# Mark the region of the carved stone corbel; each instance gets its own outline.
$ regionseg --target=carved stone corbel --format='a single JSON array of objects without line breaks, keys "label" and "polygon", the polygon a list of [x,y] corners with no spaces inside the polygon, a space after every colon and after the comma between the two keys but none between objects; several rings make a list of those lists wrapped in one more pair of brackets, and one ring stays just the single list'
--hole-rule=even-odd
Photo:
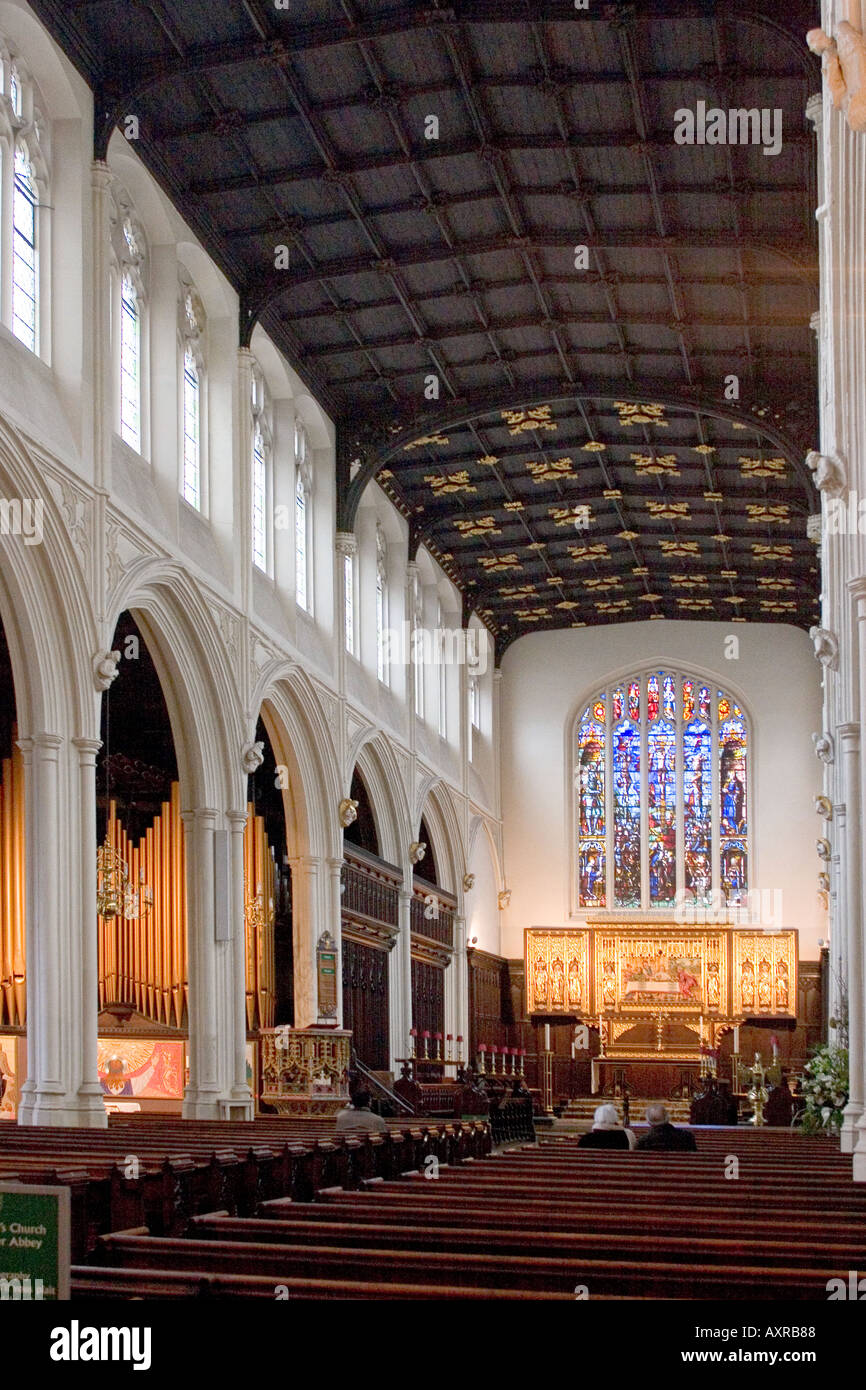
[{"label": "carved stone corbel", "polygon": [[841,496],[847,485],[847,471],[843,460],[836,454],[822,454],[814,449],[807,453],[805,461],[812,472],[814,485],[822,493],[834,498]]},{"label": "carved stone corbel", "polygon": [[830,630],[819,626],[813,626],[810,630],[809,634],[814,646],[815,656],[825,668],[838,669],[838,661],[839,645],[837,635]]},{"label": "carved stone corbel", "polygon": [[260,741],[244,745],[241,758],[243,770],[248,776],[254,774],[262,764],[264,760],[264,743]]},{"label": "carved stone corbel", "polygon": [[339,823],[344,830],[357,820],[358,814],[358,801],[347,797],[342,799],[339,804],[338,813]]},{"label": "carved stone corbel", "polygon": [[118,675],[118,665],[121,655],[120,651],[116,650],[94,654],[92,668],[95,689],[101,692],[107,691]]},{"label": "carved stone corbel", "polygon": [[816,795],[814,799],[814,807],[815,811],[828,821],[833,821],[833,807],[829,797],[825,795]]},{"label": "carved stone corbel", "polygon": [[812,737],[815,753],[820,760],[826,764],[831,764],[835,761],[834,743],[831,735],[824,733],[821,734],[813,733]]},{"label": "carved stone corbel", "polygon": [[832,848],[828,839],[821,837],[816,842],[816,848],[819,858],[828,863],[832,856]]},{"label": "carved stone corbel", "polygon": [[862,33],[854,28],[846,19],[837,24],[835,40],[819,28],[811,29],[805,37],[811,51],[821,56],[823,68],[834,106],[842,111],[851,129],[856,132],[866,131],[866,42]]}]

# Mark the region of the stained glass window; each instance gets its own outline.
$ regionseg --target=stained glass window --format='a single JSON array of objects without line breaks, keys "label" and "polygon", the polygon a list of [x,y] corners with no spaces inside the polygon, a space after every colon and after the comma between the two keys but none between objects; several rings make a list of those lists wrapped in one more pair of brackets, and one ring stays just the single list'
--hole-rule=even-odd
[{"label": "stained glass window", "polygon": [[605,757],[606,735],[604,726],[591,721],[587,710],[578,730],[578,762],[576,780],[579,810],[579,903],[581,907],[604,907],[606,903],[606,825],[605,802]]},{"label": "stained glass window", "polygon": [[254,434],[252,473],[252,554],[254,564],[263,571],[267,571],[267,464],[264,439],[261,428],[257,423]]},{"label": "stained glass window", "polygon": [[719,728],[720,862],[721,885],[729,900],[739,902],[748,889],[748,855],[747,846],[748,824],[747,785],[747,733],[744,719],[741,715],[726,720]]},{"label": "stained glass window", "polygon": [[683,829],[684,887],[699,905],[705,905],[710,901],[712,884],[712,736],[710,728],[704,722],[691,720],[683,733]]},{"label": "stained glass window", "polygon": [[667,675],[663,679],[663,712],[665,718],[672,721],[676,719],[675,682],[673,676]]},{"label": "stained glass window", "polygon": [[648,864],[650,905],[657,906],[672,904],[676,896],[676,727],[666,721],[658,721],[648,733]]},{"label": "stained glass window", "polygon": [[687,722],[693,717],[695,709],[694,694],[694,682],[687,679],[683,681],[683,721]]},{"label": "stained glass window", "polygon": [[[598,693],[587,705],[576,726],[575,754],[577,904],[581,908],[669,909],[682,901],[688,907],[709,907],[720,892],[731,906],[741,903],[748,891],[749,838],[748,803],[748,725],[742,709],[722,690],[713,700],[711,688],[691,676],[655,670]],[[682,694],[682,722],[678,721],[677,699]],[[647,696],[641,713],[641,689]]]},{"label": "stained glass window", "polygon": [[657,676],[653,675],[649,677],[647,685],[647,716],[648,720],[653,721],[658,717],[659,707],[659,684]]},{"label": "stained glass window", "polygon": [[613,729],[613,814],[614,900],[616,907],[639,907],[641,903],[641,846],[640,823],[641,793],[641,738],[639,724],[624,720]]}]

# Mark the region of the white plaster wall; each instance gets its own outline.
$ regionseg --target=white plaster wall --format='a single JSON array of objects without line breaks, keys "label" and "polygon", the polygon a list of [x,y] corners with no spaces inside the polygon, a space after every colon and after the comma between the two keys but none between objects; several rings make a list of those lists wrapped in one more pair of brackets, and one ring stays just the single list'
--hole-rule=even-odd
[{"label": "white plaster wall", "polygon": [[469,861],[469,869],[475,876],[474,886],[466,897],[467,941],[478,949],[495,955],[500,954],[501,937],[500,926],[501,913],[498,908],[497,895],[499,884],[492,849],[488,835],[483,825],[478,825]]},{"label": "white plaster wall", "polygon": [[[575,714],[608,676],[630,667],[675,665],[708,676],[742,699],[752,730],[752,888],[782,891],[783,926],[799,929],[801,957],[818,958],[818,940],[826,935],[826,919],[818,901],[816,840],[824,831],[813,807],[813,796],[821,789],[820,764],[814,755],[811,734],[821,727],[820,669],[807,633],[785,625],[664,621],[526,635],[506,652],[502,666],[502,784],[505,880],[514,895],[503,916],[502,949],[506,957],[522,957],[525,926],[568,924],[570,859],[568,837],[571,778],[566,763],[566,740]],[[739,640],[739,659],[725,660],[725,639],[733,633]]]}]

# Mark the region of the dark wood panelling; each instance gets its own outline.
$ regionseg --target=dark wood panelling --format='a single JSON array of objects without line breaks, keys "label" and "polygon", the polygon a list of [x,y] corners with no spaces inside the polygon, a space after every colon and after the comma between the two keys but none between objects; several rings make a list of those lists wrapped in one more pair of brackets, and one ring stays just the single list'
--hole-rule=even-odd
[{"label": "dark wood panelling", "polygon": [[389,1012],[388,953],[353,941],[344,934],[342,940],[343,1026],[353,1032],[353,1044],[360,1060],[368,1067],[375,1070],[387,1070],[389,1065]]},{"label": "dark wood panelling", "polygon": [[412,970],[412,1017],[413,1025],[418,1031],[419,1036],[426,1030],[432,1035],[438,1032],[444,1034],[444,970],[413,957],[411,964]]}]

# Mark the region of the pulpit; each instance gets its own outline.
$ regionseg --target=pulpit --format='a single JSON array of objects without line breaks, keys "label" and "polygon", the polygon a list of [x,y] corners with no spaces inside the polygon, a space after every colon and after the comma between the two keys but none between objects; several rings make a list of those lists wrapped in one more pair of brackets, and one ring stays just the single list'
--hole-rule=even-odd
[{"label": "pulpit", "polygon": [[261,1031],[262,1100],[283,1115],[334,1115],[348,1104],[351,1031],[325,1028],[296,1029],[284,1026]]}]

